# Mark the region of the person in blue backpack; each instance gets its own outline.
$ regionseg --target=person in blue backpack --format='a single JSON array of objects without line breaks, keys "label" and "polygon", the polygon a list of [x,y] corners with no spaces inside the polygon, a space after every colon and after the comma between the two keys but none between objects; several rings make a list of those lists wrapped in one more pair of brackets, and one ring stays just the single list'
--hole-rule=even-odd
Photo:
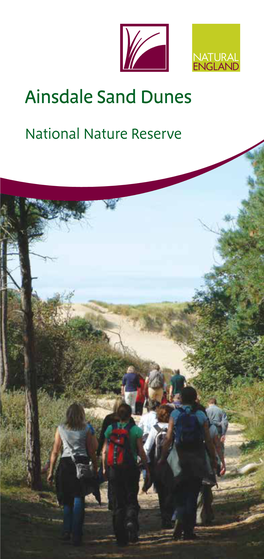
[{"label": "person in blue backpack", "polygon": [[138,539],[138,533],[139,529],[138,518],[139,506],[137,497],[139,488],[139,480],[140,472],[137,466],[137,457],[139,454],[148,479],[149,471],[146,455],[143,448],[142,436],[143,432],[138,426],[131,422],[131,418],[132,408],[127,404],[121,404],[118,409],[117,413],[119,420],[108,427],[105,432],[105,441],[102,452],[103,474],[107,474],[111,490],[113,509],[113,526],[118,545],[125,546],[130,542],[135,543]]},{"label": "person in blue backpack", "polygon": [[197,393],[193,387],[188,386],[183,389],[181,394],[182,398],[182,406],[174,410],[171,414],[167,434],[163,445],[161,458],[158,465],[162,466],[165,462],[170,448],[174,440],[180,463],[182,473],[174,491],[174,506],[176,514],[175,524],[173,534],[174,539],[179,540],[183,534],[183,539],[188,540],[193,540],[197,538],[194,529],[196,522],[197,501],[203,478],[206,474],[205,447],[205,443],[211,459],[212,466],[215,470],[217,466],[214,447],[210,438],[208,421],[205,413],[197,409],[196,404]]}]

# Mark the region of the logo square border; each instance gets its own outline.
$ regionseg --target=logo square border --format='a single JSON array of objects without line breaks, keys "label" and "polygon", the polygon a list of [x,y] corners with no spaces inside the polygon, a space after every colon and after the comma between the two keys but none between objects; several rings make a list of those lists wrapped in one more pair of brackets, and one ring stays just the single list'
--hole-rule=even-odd
[{"label": "logo square border", "polygon": [[[137,72],[169,72],[169,24],[151,23],[121,23],[120,26],[120,72],[130,73]],[[157,70],[153,69],[124,69],[123,66],[123,28],[127,26],[133,27],[139,27],[137,26],[144,27],[155,26],[166,27],[166,57],[167,65],[166,69]]]},{"label": "logo square border", "polygon": [[[233,23],[207,22],[198,22],[200,23],[194,22],[196,23],[192,23],[192,73],[199,73],[197,72],[204,73],[208,72],[214,73],[218,72],[220,73],[218,74],[227,73],[240,73],[241,65],[241,23],[237,23],[231,22]],[[233,70],[233,69],[229,72],[226,70],[221,71],[217,70],[213,70],[211,71],[207,70],[201,71],[203,70],[194,70],[193,68],[194,60],[193,62],[194,46],[194,30],[195,26],[228,26],[233,26],[239,27],[239,51],[240,55],[239,64],[239,69],[237,70]],[[237,61],[235,60],[235,62],[239,62]]]}]

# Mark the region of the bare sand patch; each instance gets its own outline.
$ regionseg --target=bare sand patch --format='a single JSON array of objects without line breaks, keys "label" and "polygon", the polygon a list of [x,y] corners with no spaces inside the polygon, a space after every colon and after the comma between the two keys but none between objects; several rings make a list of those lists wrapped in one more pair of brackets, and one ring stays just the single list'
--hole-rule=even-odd
[{"label": "bare sand patch", "polygon": [[[157,362],[161,367],[165,367],[173,369],[179,368],[184,375],[188,378],[192,377],[184,362],[186,355],[180,346],[173,341],[167,338],[161,333],[157,333],[140,330],[139,326],[126,317],[108,311],[104,308],[92,303],[85,305],[76,303],[70,305],[70,312],[73,317],[77,316],[84,317],[86,313],[101,314],[112,326],[108,329],[104,329],[109,338],[112,346],[121,349],[120,337],[124,347],[132,353],[136,353],[140,358]],[[69,307],[65,306],[65,315]]]}]

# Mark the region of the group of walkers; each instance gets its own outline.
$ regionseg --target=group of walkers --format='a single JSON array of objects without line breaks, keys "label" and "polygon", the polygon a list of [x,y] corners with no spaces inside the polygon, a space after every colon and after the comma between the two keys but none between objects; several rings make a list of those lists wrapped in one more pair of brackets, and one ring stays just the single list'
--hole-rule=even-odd
[{"label": "group of walkers", "polygon": [[[193,387],[186,386],[186,380],[177,369],[167,388],[160,367],[156,364],[145,380],[138,375],[134,367],[129,367],[122,381],[121,396],[116,399],[113,411],[104,418],[98,442],[92,425],[86,423],[84,408],[76,402],[67,409],[65,424],[58,427],[50,459],[48,481],[52,483],[57,457],[62,452],[56,475],[56,490],[59,503],[63,505],[63,540],[72,540],[74,545],[81,545],[85,495],[92,493],[100,500],[99,484],[108,480],[108,507],[113,513],[113,528],[117,543],[121,546],[137,542],[139,535],[139,522],[138,517],[140,508],[138,500],[140,472],[142,471],[143,481],[142,491],[146,493],[153,484],[159,500],[162,528],[171,529],[174,540],[192,540],[197,538],[194,529],[196,524],[209,524],[213,521],[212,498],[212,488],[216,483],[216,476],[225,474],[224,442],[228,426],[226,414],[218,406],[215,398],[210,399],[207,410],[202,406]],[[144,403],[147,402],[147,411],[142,416],[137,426],[131,412],[141,415]],[[136,407],[138,395],[140,397],[142,406]],[[101,454],[102,460],[100,468],[97,463]]]},{"label": "group of walkers", "polygon": [[131,406],[133,414],[142,415],[144,403],[149,401],[156,401],[163,404],[173,401],[175,395],[180,394],[186,383],[185,376],[181,375],[179,369],[175,370],[170,382],[170,386],[166,383],[164,375],[160,369],[159,365],[155,363],[152,369],[145,379],[141,374],[137,372],[134,366],[128,367],[127,372],[123,377],[122,382],[121,393],[126,403]]}]

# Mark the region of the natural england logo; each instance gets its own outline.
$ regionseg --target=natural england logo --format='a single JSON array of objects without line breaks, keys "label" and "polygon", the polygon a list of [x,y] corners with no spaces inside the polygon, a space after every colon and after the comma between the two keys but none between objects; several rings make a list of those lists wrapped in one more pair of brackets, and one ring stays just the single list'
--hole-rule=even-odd
[{"label": "natural england logo", "polygon": [[169,72],[169,24],[121,24],[120,29],[120,68],[121,72]]},{"label": "natural england logo", "polygon": [[240,72],[240,24],[193,24],[192,29],[192,71],[213,72]]}]

